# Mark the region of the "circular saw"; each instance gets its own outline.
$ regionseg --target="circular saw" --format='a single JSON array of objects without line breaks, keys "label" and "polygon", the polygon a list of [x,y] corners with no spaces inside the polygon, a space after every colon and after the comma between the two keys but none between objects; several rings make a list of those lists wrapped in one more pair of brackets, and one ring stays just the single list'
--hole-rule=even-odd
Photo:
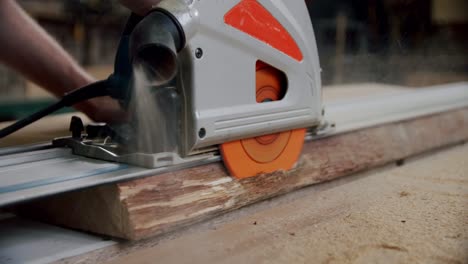
[{"label": "circular saw", "polygon": [[[312,25],[305,1],[277,0],[228,0],[218,1],[196,0],[163,0],[144,16],[131,15],[122,35],[117,53],[114,72],[109,78],[64,97],[62,102],[0,132],[0,136],[5,136],[55,110],[93,97],[109,95],[119,100],[126,109],[132,109],[132,100],[138,103],[154,101],[154,107],[145,107],[146,111],[137,111],[137,119],[146,121],[144,128],[136,131],[138,126],[129,123],[123,128],[116,126],[89,126],[85,132],[82,125],[74,125],[73,137],[54,141],[59,145],[72,147],[75,154],[106,160],[129,163],[146,167],[163,167],[203,158],[206,153],[220,152],[225,165],[231,175],[238,178],[247,178],[262,174],[293,169],[299,158],[304,142],[306,129],[319,127],[322,122],[321,83],[319,59]],[[134,71],[137,66],[153,81],[148,92],[137,90],[138,77]],[[162,144],[149,146],[140,140],[149,138]]]}]

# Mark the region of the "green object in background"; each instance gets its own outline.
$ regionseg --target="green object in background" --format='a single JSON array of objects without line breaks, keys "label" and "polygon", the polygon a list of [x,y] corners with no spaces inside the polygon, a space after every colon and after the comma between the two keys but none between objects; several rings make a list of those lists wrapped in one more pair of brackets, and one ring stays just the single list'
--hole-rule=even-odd
[{"label": "green object in background", "polygon": [[[20,100],[16,100],[6,101],[0,101],[0,122],[17,120],[23,118],[36,112],[54,103],[56,101],[52,99],[46,99],[24,100]],[[63,113],[67,113],[77,111],[72,108],[68,107],[60,110],[53,114]]]}]

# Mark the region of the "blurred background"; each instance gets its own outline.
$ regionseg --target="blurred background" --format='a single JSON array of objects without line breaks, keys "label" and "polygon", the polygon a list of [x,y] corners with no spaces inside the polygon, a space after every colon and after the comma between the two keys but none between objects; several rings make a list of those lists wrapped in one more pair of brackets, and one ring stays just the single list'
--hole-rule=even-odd
[{"label": "blurred background", "polygon": [[[468,80],[468,0],[306,0],[315,30],[323,73],[323,85],[335,85],[355,83],[380,83],[418,87]],[[106,78],[111,71],[119,37],[129,11],[118,4],[116,0],[18,0],[19,4],[51,34],[92,74],[98,78]],[[45,91],[4,66],[0,64],[0,121],[10,120],[24,116],[51,102],[53,98]]]}]

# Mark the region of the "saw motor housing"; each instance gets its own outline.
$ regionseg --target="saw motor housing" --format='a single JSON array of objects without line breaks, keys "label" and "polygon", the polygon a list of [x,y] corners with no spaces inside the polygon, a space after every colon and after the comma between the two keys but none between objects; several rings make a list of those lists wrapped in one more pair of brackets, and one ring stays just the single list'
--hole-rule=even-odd
[{"label": "saw motor housing", "polygon": [[[320,69],[314,33],[308,12],[304,1],[276,0],[235,0],[213,1],[163,0],[156,8],[164,10],[175,18],[183,30],[186,42],[178,57],[177,89],[183,98],[180,137],[182,156],[189,156],[204,148],[235,140],[254,137],[293,129],[315,127],[321,122],[322,114]],[[280,101],[269,102],[256,102],[256,68],[259,63],[271,66],[284,74],[284,94]]]}]

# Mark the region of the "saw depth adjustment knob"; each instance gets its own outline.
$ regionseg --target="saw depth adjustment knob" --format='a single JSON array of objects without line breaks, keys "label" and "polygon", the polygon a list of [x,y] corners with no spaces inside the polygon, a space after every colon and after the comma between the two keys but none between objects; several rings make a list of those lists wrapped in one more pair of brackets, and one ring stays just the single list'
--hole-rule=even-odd
[{"label": "saw depth adjustment knob", "polygon": [[82,135],[82,133],[84,130],[84,126],[83,122],[81,118],[77,116],[72,116],[70,123],[69,130],[72,134],[72,138],[77,139],[81,139]]}]

